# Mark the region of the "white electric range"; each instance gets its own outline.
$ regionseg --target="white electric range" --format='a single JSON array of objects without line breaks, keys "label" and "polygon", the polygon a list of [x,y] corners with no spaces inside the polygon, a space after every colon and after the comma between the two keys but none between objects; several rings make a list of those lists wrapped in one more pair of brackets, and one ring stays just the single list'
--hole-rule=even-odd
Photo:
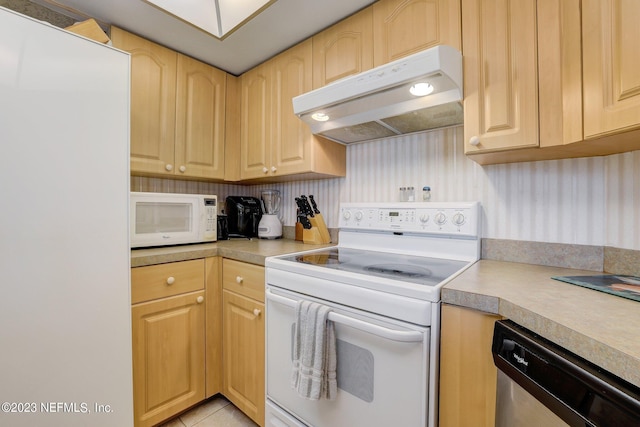
[{"label": "white electric range", "polygon": [[[266,262],[267,329],[266,360],[267,380],[266,425],[276,427],[384,426],[393,425],[431,427],[437,426],[437,383],[440,318],[440,292],[442,287],[480,258],[480,206],[478,202],[456,203],[430,203],[345,203],[340,206],[339,244],[333,247],[268,258]],[[336,400],[309,400],[299,397],[290,386],[292,363],[292,335],[296,306],[302,299],[329,305],[336,333],[338,365],[338,393]]]}]

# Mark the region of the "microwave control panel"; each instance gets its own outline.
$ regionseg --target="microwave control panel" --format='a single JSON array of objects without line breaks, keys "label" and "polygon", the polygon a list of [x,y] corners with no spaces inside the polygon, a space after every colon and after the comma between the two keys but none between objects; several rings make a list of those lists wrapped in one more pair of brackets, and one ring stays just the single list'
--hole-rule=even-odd
[{"label": "microwave control panel", "polygon": [[209,238],[213,236],[217,236],[217,198],[205,198],[204,202],[205,230],[205,238]]},{"label": "microwave control panel", "polygon": [[379,203],[375,204],[363,203],[348,203],[340,205],[339,229],[357,229],[375,231],[388,231],[414,233],[444,234],[477,236],[479,225],[479,215],[480,211],[478,202],[458,203],[412,202],[404,203]]}]

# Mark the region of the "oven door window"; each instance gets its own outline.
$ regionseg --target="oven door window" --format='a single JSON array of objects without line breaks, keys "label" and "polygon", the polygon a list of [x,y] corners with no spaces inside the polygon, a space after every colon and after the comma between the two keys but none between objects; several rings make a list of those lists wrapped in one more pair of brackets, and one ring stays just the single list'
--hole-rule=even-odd
[{"label": "oven door window", "polygon": [[[267,325],[267,393],[268,397],[306,423],[317,427],[346,425],[355,427],[378,425],[426,425],[428,366],[428,328],[410,327],[400,322],[386,321],[381,318],[354,312],[350,312],[334,307],[334,312],[390,330],[405,331],[419,331],[420,340],[408,342],[397,341],[338,322],[334,322],[336,338],[338,393],[334,401],[323,400],[311,401],[298,396],[291,386],[293,325],[295,321],[295,308],[290,305],[267,299],[268,316]],[[295,298],[290,294],[286,298]]]}]

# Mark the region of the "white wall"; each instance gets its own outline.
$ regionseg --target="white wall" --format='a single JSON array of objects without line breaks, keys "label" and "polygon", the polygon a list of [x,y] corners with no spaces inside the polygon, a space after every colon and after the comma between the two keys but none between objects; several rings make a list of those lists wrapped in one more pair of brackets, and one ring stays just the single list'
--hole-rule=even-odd
[{"label": "white wall", "polygon": [[493,238],[619,247],[629,249],[640,249],[640,151],[613,156],[481,166],[464,156],[462,127],[455,128],[347,146],[347,178],[282,184],[255,188],[280,188],[286,197],[285,225],[293,225],[295,217],[293,197],[300,194],[314,194],[331,227],[337,227],[339,201],[397,201],[398,187],[413,185],[417,191],[427,184],[432,188],[432,201],[480,200],[485,213],[483,237]]},{"label": "white wall", "polygon": [[226,185],[134,178],[131,190],[182,192],[218,194],[222,201],[226,195],[235,194],[259,196],[262,189],[280,189],[283,193],[283,217],[287,226],[295,224],[295,196],[313,194],[330,227],[337,228],[339,203],[343,201],[397,201],[398,187],[413,185],[417,193],[425,185],[432,187],[432,201],[451,201],[480,200],[484,210],[483,237],[491,238],[605,246],[640,250],[640,151],[613,156],[481,166],[464,156],[462,128],[459,127],[347,146],[347,177],[333,179],[252,186]]},{"label": "white wall", "polygon": [[633,152],[610,156],[606,158],[605,167],[605,182],[606,194],[605,201],[606,207],[605,212],[606,246],[640,250],[640,151]]}]

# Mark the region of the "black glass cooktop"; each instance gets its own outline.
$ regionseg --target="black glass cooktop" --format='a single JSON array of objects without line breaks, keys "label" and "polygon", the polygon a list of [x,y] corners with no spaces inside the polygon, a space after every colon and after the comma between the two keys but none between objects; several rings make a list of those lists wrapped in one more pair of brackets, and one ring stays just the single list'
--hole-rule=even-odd
[{"label": "black glass cooktop", "polygon": [[427,257],[369,251],[345,248],[334,247],[321,251],[315,251],[311,253],[292,255],[281,258],[284,260],[338,270],[419,284],[427,286],[434,286],[440,283],[466,266],[469,262]]}]

